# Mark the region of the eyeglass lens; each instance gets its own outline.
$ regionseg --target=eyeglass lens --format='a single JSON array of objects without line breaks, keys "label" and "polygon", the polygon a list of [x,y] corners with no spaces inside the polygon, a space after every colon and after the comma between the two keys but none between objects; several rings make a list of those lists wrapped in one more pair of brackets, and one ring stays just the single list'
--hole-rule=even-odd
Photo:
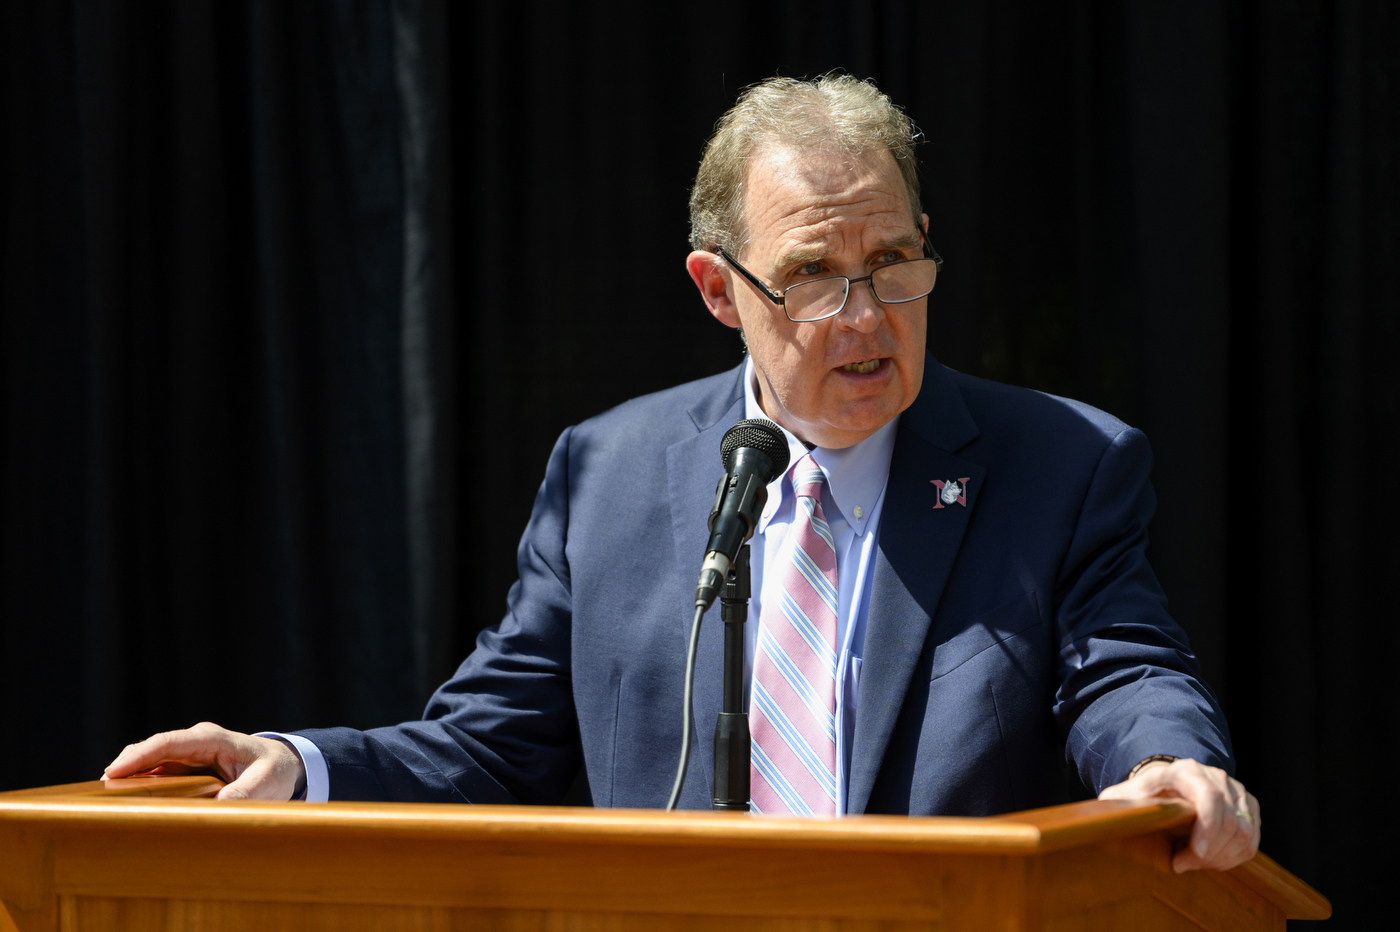
[{"label": "eyeglass lens", "polygon": [[[896,263],[876,269],[871,275],[870,283],[878,300],[888,304],[904,303],[918,299],[930,293],[933,287],[937,269],[933,259],[920,259]],[[784,306],[790,319],[796,321],[815,320],[834,315],[843,307],[851,284],[847,278],[828,278],[793,285],[784,291]]]}]

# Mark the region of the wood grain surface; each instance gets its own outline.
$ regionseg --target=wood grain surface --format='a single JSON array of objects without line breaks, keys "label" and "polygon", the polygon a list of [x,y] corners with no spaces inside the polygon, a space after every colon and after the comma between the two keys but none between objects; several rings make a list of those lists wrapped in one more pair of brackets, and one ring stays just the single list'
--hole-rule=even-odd
[{"label": "wood grain surface", "polygon": [[211,800],[222,784],[212,777],[184,776],[104,781],[0,794],[0,930],[311,928],[604,930],[827,930],[1176,928],[1283,930],[1285,918],[1322,918],[1331,911],[1325,899],[1263,856],[1231,872],[1172,873],[1170,855],[1193,818],[1189,807],[1175,802],[1087,802],[990,818],[855,817],[838,819],[775,818],[730,813],[412,804],[307,804]]}]

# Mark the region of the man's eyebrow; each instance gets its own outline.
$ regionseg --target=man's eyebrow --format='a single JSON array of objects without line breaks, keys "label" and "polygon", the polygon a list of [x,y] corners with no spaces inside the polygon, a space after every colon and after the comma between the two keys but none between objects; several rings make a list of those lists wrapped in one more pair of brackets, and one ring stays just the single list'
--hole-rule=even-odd
[{"label": "man's eyebrow", "polygon": [[920,234],[916,231],[914,234],[895,238],[891,240],[887,240],[881,243],[879,248],[884,249],[904,249],[916,247],[920,245]]},{"label": "man's eyebrow", "polygon": [[[826,251],[814,250],[799,250],[780,256],[773,267],[780,273],[789,269],[810,263],[824,260],[827,256]],[[918,247],[920,243],[920,234],[916,232],[912,234],[884,240],[877,244],[876,251],[892,249],[909,249]]]},{"label": "man's eyebrow", "polygon": [[827,252],[815,250],[802,250],[785,254],[779,257],[774,266],[779,273],[795,267],[821,261],[826,258]]}]

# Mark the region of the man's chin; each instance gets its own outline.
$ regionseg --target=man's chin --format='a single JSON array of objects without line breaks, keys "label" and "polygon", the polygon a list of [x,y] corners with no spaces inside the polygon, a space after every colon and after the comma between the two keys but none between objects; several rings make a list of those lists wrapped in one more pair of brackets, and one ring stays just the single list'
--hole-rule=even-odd
[{"label": "man's chin", "polygon": [[889,361],[885,360],[879,369],[871,373],[849,373],[835,369],[824,387],[823,401],[829,424],[844,426],[859,426],[863,429],[873,423],[876,429],[902,410],[912,398],[906,390],[906,381]]},{"label": "man's chin", "polygon": [[882,403],[869,405],[843,406],[841,413],[828,416],[815,423],[807,425],[806,433],[812,436],[803,436],[802,432],[794,431],[802,440],[830,449],[839,449],[855,445],[882,428],[904,409],[900,407]]}]

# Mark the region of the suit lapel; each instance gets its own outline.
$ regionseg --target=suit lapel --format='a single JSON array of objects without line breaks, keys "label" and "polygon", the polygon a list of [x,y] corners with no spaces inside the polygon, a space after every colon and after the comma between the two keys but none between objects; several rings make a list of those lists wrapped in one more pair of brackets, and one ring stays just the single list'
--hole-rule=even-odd
[{"label": "suit lapel", "polygon": [[[689,412],[698,433],[667,448],[668,488],[679,585],[684,597],[675,616],[686,620],[674,633],[678,652],[683,659],[688,648],[689,628],[694,592],[709,533],[706,521],[713,503],[716,487],[724,472],[719,446],[724,433],[742,418],[744,407],[741,365],[729,394],[706,401]],[[707,804],[712,794],[713,761],[711,737],[722,704],[723,674],[723,625],[714,606],[702,624],[694,687],[692,754],[686,785],[696,787],[695,777],[703,773]]]},{"label": "suit lapel", "polygon": [[[881,518],[865,634],[859,697],[852,747],[847,812],[864,812],[936,611],[986,477],[986,469],[952,453],[975,438],[978,431],[947,372],[931,356],[926,358],[925,381],[918,400],[901,416]],[[956,503],[939,508],[938,488],[930,480],[968,479],[965,506]]]}]

